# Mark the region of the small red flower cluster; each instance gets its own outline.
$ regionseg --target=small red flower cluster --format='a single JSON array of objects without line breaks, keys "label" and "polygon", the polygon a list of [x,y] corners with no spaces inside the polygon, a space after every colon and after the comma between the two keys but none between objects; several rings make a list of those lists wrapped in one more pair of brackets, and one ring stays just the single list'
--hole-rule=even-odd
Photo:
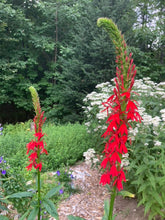
[{"label": "small red flower cluster", "polygon": [[44,123],[46,119],[46,118],[43,119],[44,112],[43,112],[40,114],[41,111],[38,112],[40,113],[36,115],[34,119],[35,134],[34,135],[36,138],[29,143],[27,145],[27,154],[29,154],[29,151],[33,151],[32,152],[28,158],[30,163],[26,168],[27,170],[31,170],[33,166],[35,169],[39,169],[40,172],[42,168],[42,163],[40,157],[40,155],[44,153],[47,154],[48,154],[47,150],[44,147],[45,142],[44,142],[43,138],[44,134],[42,132],[42,126]]},{"label": "small red flower cluster", "polygon": [[[126,143],[128,140],[128,127],[131,127],[129,121],[134,121],[141,122],[141,117],[138,112],[137,103],[135,100],[131,100],[131,90],[134,83],[134,79],[136,74],[135,65],[133,65],[133,59],[131,59],[132,54],[130,54],[128,58],[127,52],[122,53],[122,48],[117,48],[118,55],[116,61],[118,65],[116,69],[116,76],[115,81],[116,87],[114,88],[113,95],[105,102],[103,104],[107,113],[108,117],[107,121],[108,125],[107,129],[103,135],[104,138],[108,138],[108,141],[106,142],[104,151],[105,157],[101,164],[102,168],[106,169],[105,173],[101,177],[100,184],[104,185],[113,182],[113,186],[117,187],[119,191],[123,188],[122,181],[126,181],[125,174],[121,165],[121,161],[122,155],[128,153]],[[124,40],[123,42],[124,48],[126,48]],[[109,115],[109,108],[111,113]]]}]

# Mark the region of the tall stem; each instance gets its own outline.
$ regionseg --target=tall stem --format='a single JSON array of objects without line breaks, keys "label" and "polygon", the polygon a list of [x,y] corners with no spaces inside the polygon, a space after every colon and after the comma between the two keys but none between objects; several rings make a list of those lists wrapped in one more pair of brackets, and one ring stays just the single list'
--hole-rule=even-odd
[{"label": "tall stem", "polygon": [[40,172],[38,168],[38,220],[40,220],[41,206],[41,201],[40,188]]},{"label": "tall stem", "polygon": [[113,189],[111,196],[110,206],[108,220],[112,220],[113,218],[113,211],[114,203],[116,195],[116,186],[114,186]]}]

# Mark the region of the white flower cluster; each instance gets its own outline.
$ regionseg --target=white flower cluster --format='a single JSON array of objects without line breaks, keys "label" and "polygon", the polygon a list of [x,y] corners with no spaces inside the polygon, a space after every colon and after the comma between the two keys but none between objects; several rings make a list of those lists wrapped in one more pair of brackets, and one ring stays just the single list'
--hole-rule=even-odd
[{"label": "white flower cluster", "polygon": [[84,152],[83,155],[85,158],[85,163],[90,166],[95,165],[96,165],[97,162],[99,162],[99,160],[96,156],[96,153],[94,149],[90,148],[86,151],[88,152]]},{"label": "white flower cluster", "polygon": [[129,159],[129,154],[127,153],[128,154],[123,154],[122,157],[121,163],[121,167],[127,168],[129,166],[129,162],[128,157]]}]

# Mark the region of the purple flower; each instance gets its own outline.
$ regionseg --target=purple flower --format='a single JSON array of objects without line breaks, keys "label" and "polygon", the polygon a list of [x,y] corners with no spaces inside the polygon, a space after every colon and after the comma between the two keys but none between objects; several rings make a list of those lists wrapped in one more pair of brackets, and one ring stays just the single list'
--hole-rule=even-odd
[{"label": "purple flower", "polygon": [[6,160],[2,161],[5,163],[6,163]]},{"label": "purple flower", "polygon": [[59,177],[60,175],[60,171],[58,171],[56,172]]},{"label": "purple flower", "polygon": [[3,129],[3,127],[0,127],[0,131],[4,130]]},{"label": "purple flower", "polygon": [[6,174],[6,170],[4,170],[1,172],[3,176],[4,175]]},{"label": "purple flower", "polygon": [[61,188],[59,191],[60,194],[63,194],[64,192]]},{"label": "purple flower", "polygon": [[70,177],[72,179],[75,177],[71,174]]}]

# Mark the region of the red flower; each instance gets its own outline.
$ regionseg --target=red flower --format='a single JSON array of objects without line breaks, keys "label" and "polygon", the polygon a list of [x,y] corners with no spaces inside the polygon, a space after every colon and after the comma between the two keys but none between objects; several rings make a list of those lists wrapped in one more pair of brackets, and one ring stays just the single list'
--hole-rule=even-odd
[{"label": "red flower", "polygon": [[100,184],[104,185],[109,184],[110,184],[110,175],[106,173],[107,174],[103,174],[101,177]]},{"label": "red flower", "polygon": [[34,164],[29,164],[26,168],[27,170],[31,170],[33,165]]},{"label": "red flower", "polygon": [[118,176],[118,172],[116,166],[114,164],[112,167],[111,165],[110,172],[110,176],[111,174],[114,178],[114,176]]},{"label": "red flower", "polygon": [[36,165],[35,169],[39,169],[40,172],[42,168],[42,163],[40,163]]},{"label": "red flower", "polygon": [[36,145],[36,142],[32,140],[30,143],[28,143],[26,147],[27,147],[27,155],[31,149],[33,151]]},{"label": "red flower", "polygon": [[132,112],[136,112],[134,111],[139,109],[137,107],[134,103],[134,102],[129,100],[127,106],[126,107],[126,111],[130,112],[128,111]]},{"label": "red flower", "polygon": [[34,152],[28,157],[31,162],[32,160],[34,164],[35,161],[38,157],[37,152]]},{"label": "red flower", "polygon": [[103,161],[102,160],[101,167],[103,167],[105,169],[109,160],[110,159],[106,157]]},{"label": "red flower", "polygon": [[121,160],[117,152],[114,152],[111,156],[110,160],[112,164],[116,162],[116,161],[120,163],[121,163]]},{"label": "red flower", "polygon": [[119,191],[122,189],[123,189],[122,182],[123,181],[127,182],[126,181],[125,175],[123,171],[124,170],[120,170],[118,174],[118,176],[116,180],[114,181],[113,185],[116,185]]},{"label": "red flower", "polygon": [[125,132],[126,135],[128,135],[128,131],[127,127],[125,123],[122,123],[118,130],[118,135],[119,133],[122,137],[123,136]]},{"label": "red flower", "polygon": [[35,133],[34,136],[37,137],[38,137],[38,141],[40,141],[40,139],[45,135],[40,132],[39,133]]}]

